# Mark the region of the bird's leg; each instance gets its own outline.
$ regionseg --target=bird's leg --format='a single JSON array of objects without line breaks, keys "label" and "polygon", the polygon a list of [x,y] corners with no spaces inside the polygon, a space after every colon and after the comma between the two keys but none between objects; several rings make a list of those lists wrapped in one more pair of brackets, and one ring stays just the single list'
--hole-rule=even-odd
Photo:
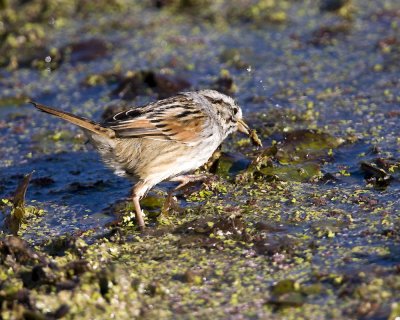
[{"label": "bird's leg", "polygon": [[161,210],[161,215],[168,215],[168,212],[171,207],[172,207],[173,201],[173,191],[169,191],[167,195],[166,200],[165,200]]},{"label": "bird's leg", "polygon": [[139,200],[140,200],[144,193],[143,191],[144,187],[143,183],[139,183],[133,188],[132,197],[133,202],[135,209],[135,215],[136,221],[141,231],[144,231],[145,227],[142,210],[140,206]]},{"label": "bird's leg", "polygon": [[135,195],[133,197],[133,201],[135,209],[135,214],[136,220],[138,224],[141,231],[144,231],[145,227],[145,225],[142,212],[139,201],[139,197]]},{"label": "bird's leg", "polygon": [[171,191],[169,192],[168,193],[166,200],[164,203],[162,210],[163,213],[168,211],[171,206],[171,204],[173,197],[173,193],[184,188],[186,185],[192,182],[203,181],[209,177],[207,174],[197,175],[192,174],[194,175],[183,175],[177,176],[169,180],[169,181],[174,182],[180,182],[180,184]]}]

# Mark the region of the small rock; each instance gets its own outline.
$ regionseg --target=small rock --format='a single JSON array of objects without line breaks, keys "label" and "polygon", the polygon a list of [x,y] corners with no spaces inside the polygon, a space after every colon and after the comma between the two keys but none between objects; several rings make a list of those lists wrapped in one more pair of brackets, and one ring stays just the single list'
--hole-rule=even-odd
[{"label": "small rock", "polygon": [[111,93],[122,99],[129,100],[134,98],[139,95],[147,95],[149,90],[157,94],[159,98],[164,98],[172,96],[186,89],[190,88],[191,84],[186,80],[178,76],[173,76],[173,75],[157,73],[153,71],[147,71],[143,70],[136,72],[131,72],[121,80],[117,88]]},{"label": "small rock", "polygon": [[349,0],[321,0],[320,7],[320,11],[324,11],[331,12],[338,11],[348,3],[351,1]]},{"label": "small rock", "polygon": [[94,38],[86,40],[69,44],[63,47],[59,50],[61,54],[61,61],[68,61],[72,63],[83,62],[87,62],[95,60],[103,57],[107,55],[111,46],[109,43],[101,39]]}]

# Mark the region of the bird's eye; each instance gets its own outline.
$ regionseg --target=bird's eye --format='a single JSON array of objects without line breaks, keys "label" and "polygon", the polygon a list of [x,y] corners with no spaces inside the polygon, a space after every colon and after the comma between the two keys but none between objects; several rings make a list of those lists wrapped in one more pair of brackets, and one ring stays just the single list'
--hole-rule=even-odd
[{"label": "bird's eye", "polygon": [[233,109],[233,113],[235,116],[238,112],[239,111],[237,107],[234,107]]}]

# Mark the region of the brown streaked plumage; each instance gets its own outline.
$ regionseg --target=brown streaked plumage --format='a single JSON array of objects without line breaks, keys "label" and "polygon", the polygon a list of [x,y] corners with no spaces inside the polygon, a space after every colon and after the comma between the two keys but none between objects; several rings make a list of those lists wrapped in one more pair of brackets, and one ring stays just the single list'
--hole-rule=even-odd
[{"label": "brown streaked plumage", "polygon": [[132,195],[135,208],[136,218],[139,227],[143,230],[145,226],[139,201],[153,186],[164,180],[180,182],[179,188],[191,181],[196,180],[201,177],[185,174],[204,164],[216,149],[229,134],[237,130],[250,135],[249,127],[243,122],[241,109],[236,104],[232,98],[213,90],[204,90],[196,92],[188,92],[141,107],[131,109],[118,113],[110,120],[102,124],[59,110],[35,102],[31,103],[41,111],[54,115],[81,127],[108,166],[114,169],[115,173],[132,177],[135,181]]}]

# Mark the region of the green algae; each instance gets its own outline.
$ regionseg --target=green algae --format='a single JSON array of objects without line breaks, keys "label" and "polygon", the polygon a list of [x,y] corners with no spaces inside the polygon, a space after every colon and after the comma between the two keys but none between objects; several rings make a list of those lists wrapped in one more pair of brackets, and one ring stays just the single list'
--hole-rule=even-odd
[{"label": "green algae", "polygon": [[[158,70],[187,75],[194,88],[214,86],[223,69],[229,72],[226,83],[237,91],[237,97],[243,106],[247,122],[258,131],[266,148],[260,150],[252,149],[249,140],[236,135],[224,144],[221,152],[208,167],[218,178],[178,194],[167,212],[163,212],[165,191],[152,191],[142,203],[150,226],[144,235],[137,232],[131,202],[116,200],[129,196],[129,185],[112,180],[96,158],[88,156],[81,137],[23,108],[6,113],[0,125],[10,140],[0,139],[3,160],[11,174],[26,172],[25,162],[39,168],[42,174],[29,197],[38,198],[34,208],[46,208],[46,215],[28,215],[19,232],[29,243],[2,234],[0,245],[0,297],[3,318],[82,318],[222,318],[321,319],[396,318],[399,311],[399,214],[398,207],[399,155],[398,118],[397,43],[396,36],[398,15],[393,2],[385,1],[379,9],[376,4],[351,1],[356,9],[349,18],[344,11],[317,12],[321,8],[308,2],[250,1],[224,11],[208,1],[172,1],[169,8],[152,9],[155,2],[121,15],[97,17],[93,20],[82,11],[86,24],[73,31],[68,18],[57,18],[54,32],[97,33],[112,29],[113,45],[109,56],[88,63],[64,64],[61,76],[57,65],[37,64],[39,68],[52,68],[52,73],[39,75],[21,71],[0,78],[8,97],[18,97],[18,86],[12,89],[14,82],[26,84],[26,78],[37,79],[38,86],[28,83],[25,96],[53,99],[64,108],[74,104],[74,111],[87,116],[98,115],[109,101],[109,95],[124,70]],[[52,47],[42,42],[42,26],[28,26],[22,32],[39,46]],[[81,209],[73,205],[73,198],[87,209],[91,202],[102,202],[80,220]],[[145,90],[127,104],[142,104],[155,92]],[[108,205],[104,193],[113,193],[112,207],[107,208],[108,221],[98,212]],[[102,227],[119,213],[125,218],[124,224]],[[19,51],[17,39],[20,33],[15,32],[6,43]],[[8,174],[2,172],[0,190],[8,192]],[[67,183],[54,171],[66,168]],[[203,18],[208,22],[199,26],[187,22]],[[138,38],[130,41],[126,30],[134,30]],[[16,106],[21,101],[5,100],[3,110],[11,103]],[[177,35],[179,23],[183,23],[184,33]],[[235,23],[244,29],[246,37],[235,27]],[[138,9],[144,19],[136,19]],[[70,154],[71,149],[85,152]],[[69,43],[57,43],[56,49]]]},{"label": "green algae", "polygon": [[260,170],[260,172],[267,177],[279,179],[285,181],[297,181],[302,182],[309,181],[314,178],[321,176],[320,165],[313,163],[306,164],[302,164],[301,166],[292,166],[270,167],[266,167]]},{"label": "green algae", "polygon": [[104,1],[97,6],[93,6],[89,1],[83,1],[79,3],[75,3],[70,1],[61,1],[56,4],[53,1],[30,1],[21,4],[16,1],[6,2],[3,9],[0,10],[0,19],[2,28],[0,28],[0,38],[3,40],[0,46],[1,57],[0,61],[0,65],[13,69],[21,66],[40,65],[40,55],[46,48],[46,44],[48,40],[46,33],[46,25],[50,25],[54,28],[61,28],[65,25],[66,20],[77,15],[85,16],[89,13],[96,14],[122,10],[127,4],[122,1]]}]

